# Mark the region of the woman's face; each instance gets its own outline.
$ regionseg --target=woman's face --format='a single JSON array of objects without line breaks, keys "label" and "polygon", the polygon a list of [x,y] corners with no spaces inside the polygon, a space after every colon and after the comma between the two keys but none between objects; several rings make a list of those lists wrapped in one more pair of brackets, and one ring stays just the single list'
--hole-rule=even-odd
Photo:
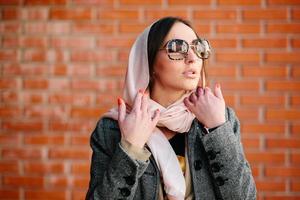
[{"label": "woman's face", "polygon": [[[188,53],[185,59],[181,60],[171,60],[165,50],[158,50],[156,58],[154,64],[154,87],[162,87],[166,90],[174,90],[178,91],[187,90],[192,90],[196,88],[200,79],[200,74],[202,67],[203,63],[202,59],[198,58],[190,47]],[[161,47],[162,48],[169,40],[174,39],[180,39],[185,40],[189,44],[191,44],[193,40],[197,39],[195,32],[188,26],[180,22],[176,22],[171,29],[165,39]]]}]

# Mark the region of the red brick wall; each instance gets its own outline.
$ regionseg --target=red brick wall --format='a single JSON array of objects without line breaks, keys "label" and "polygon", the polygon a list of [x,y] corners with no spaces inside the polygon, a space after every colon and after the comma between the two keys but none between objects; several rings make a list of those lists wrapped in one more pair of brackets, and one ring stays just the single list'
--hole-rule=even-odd
[{"label": "red brick wall", "polygon": [[214,50],[208,69],[210,84],[220,82],[228,105],[234,107],[242,123],[242,137],[247,157],[251,164],[257,186],[259,199],[293,199],[300,198],[300,63],[300,0],[132,0],[0,0],[0,47],[0,67],[1,71],[0,88],[1,92],[0,115],[0,199],[83,199],[88,185],[90,157],[89,138],[101,114],[116,104],[116,98],[120,95],[130,47],[139,32],[156,19],[168,15],[181,16],[191,21],[200,35],[210,40]]}]

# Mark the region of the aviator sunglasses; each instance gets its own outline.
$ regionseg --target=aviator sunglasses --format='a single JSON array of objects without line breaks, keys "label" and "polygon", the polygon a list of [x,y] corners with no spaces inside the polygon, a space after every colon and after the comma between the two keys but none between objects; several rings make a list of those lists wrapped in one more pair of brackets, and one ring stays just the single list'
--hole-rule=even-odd
[{"label": "aviator sunglasses", "polygon": [[206,39],[202,39],[200,38],[198,39],[193,40],[191,44],[188,44],[185,40],[179,39],[174,39],[170,40],[160,49],[158,50],[166,50],[166,51],[170,60],[182,60],[186,58],[188,54],[189,48],[189,46],[200,59],[206,59],[210,56],[211,50],[209,43]]}]

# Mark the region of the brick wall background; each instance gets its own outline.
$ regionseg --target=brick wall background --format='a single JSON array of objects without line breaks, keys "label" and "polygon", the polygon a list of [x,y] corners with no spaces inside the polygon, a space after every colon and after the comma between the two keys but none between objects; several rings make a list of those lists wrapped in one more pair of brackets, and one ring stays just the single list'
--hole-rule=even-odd
[{"label": "brick wall background", "polygon": [[259,200],[284,199],[300,199],[300,44],[300,0],[294,0],[113,0],[0,0],[0,71],[1,75],[0,84],[1,98],[0,107],[0,199],[83,199],[88,186],[90,158],[89,138],[99,117],[110,108],[117,105],[116,98],[120,96],[130,48],[138,33],[155,20],[161,17],[170,15],[182,17],[191,21],[200,35],[210,40],[215,52],[210,60],[208,69],[210,85],[220,81],[227,104],[235,109],[242,125],[242,139],[247,157],[251,164],[257,185]]}]

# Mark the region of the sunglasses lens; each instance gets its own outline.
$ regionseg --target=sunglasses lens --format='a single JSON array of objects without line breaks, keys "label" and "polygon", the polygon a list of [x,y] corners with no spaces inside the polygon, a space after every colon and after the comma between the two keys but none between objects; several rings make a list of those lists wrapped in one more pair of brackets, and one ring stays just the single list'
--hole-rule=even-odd
[{"label": "sunglasses lens", "polygon": [[174,39],[175,40],[171,40],[168,42],[166,47],[167,51],[168,54],[171,59],[178,60],[184,59],[187,53],[188,49],[188,45],[184,40]]},{"label": "sunglasses lens", "polygon": [[210,48],[208,41],[203,39],[198,39],[193,42],[194,47],[193,49],[195,53],[199,58],[206,59],[209,57],[211,51]]}]

